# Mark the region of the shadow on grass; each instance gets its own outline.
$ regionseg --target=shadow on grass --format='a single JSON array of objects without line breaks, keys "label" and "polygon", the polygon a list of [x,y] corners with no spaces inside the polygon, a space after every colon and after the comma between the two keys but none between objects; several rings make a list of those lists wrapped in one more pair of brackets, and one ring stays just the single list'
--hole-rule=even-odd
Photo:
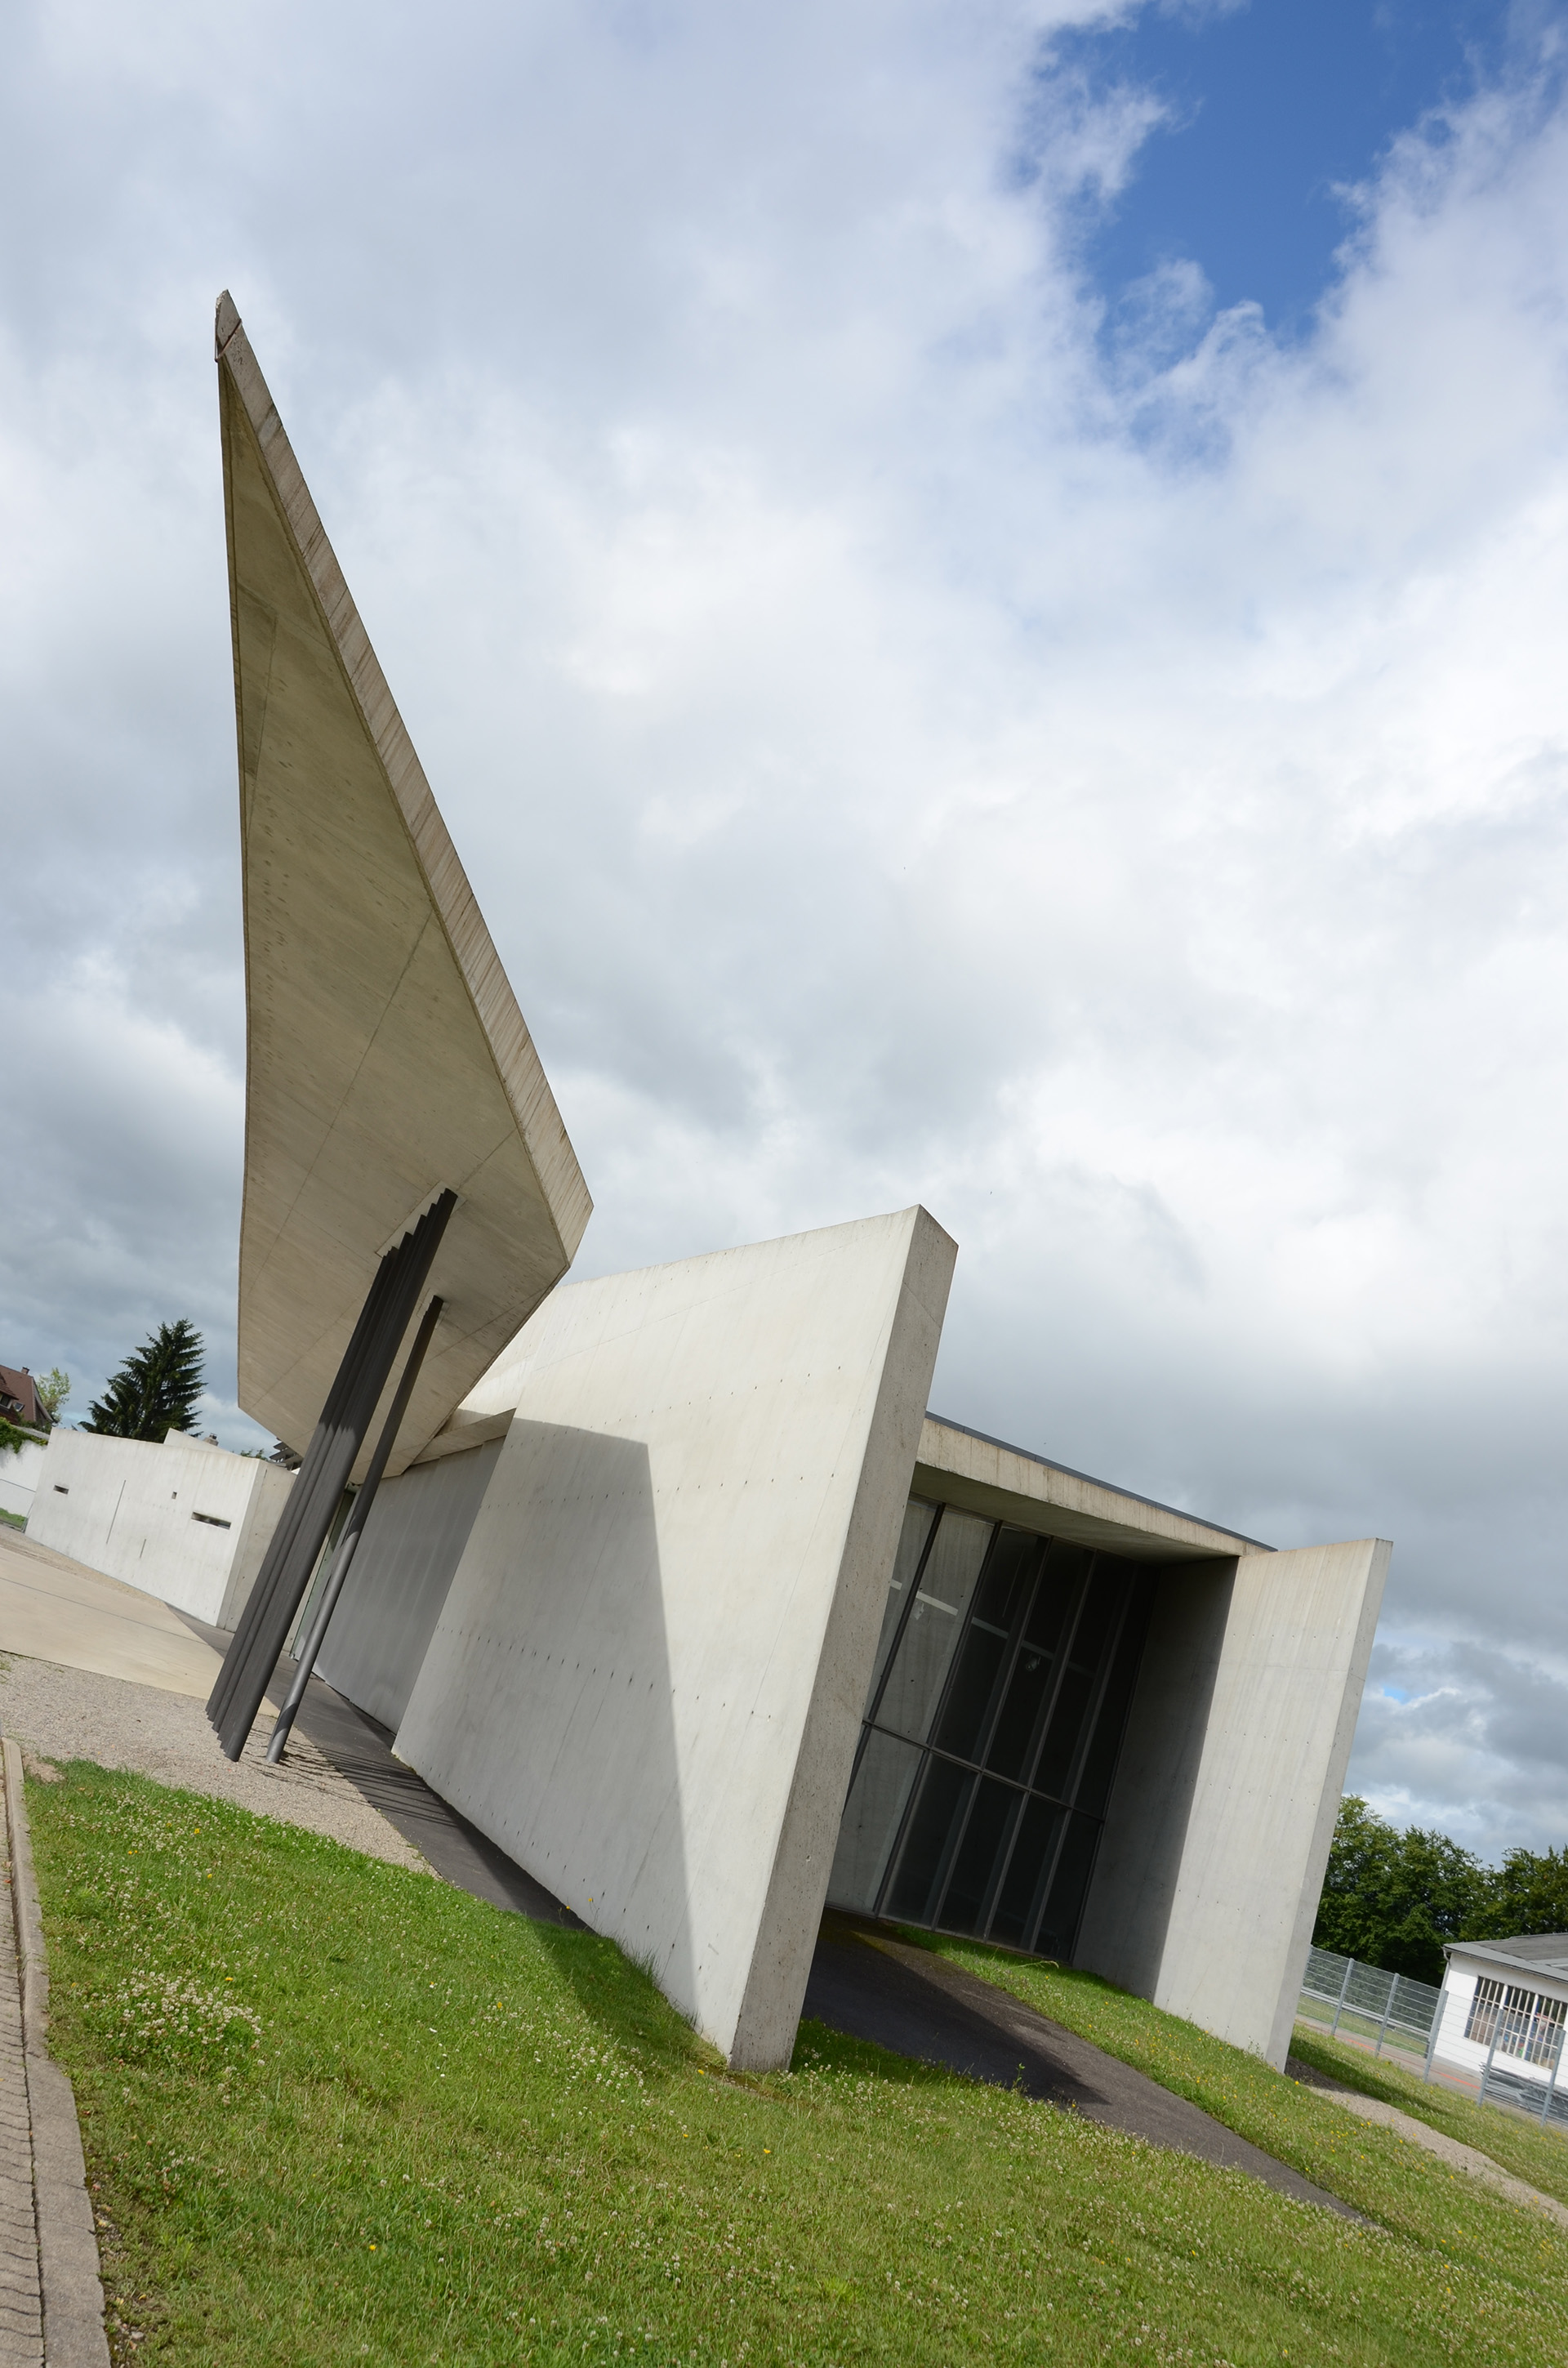
[{"label": "shadow on grass", "polygon": [[875,2044],[846,2035],[817,2021],[802,2020],[798,2031],[790,2069],[798,2075],[826,2071],[904,2088],[968,2093],[981,2092],[989,2097],[1000,2093],[995,2085],[960,2073],[942,2065],[895,2054]]},{"label": "shadow on grass", "polygon": [[723,2061],[716,2049],[702,2040],[663,1995],[648,1973],[631,1961],[614,1941],[601,1936],[540,1921],[528,1924],[529,1935],[579,2007],[604,2036],[619,2045],[634,2047],[665,2077],[697,2068],[710,2069]]}]

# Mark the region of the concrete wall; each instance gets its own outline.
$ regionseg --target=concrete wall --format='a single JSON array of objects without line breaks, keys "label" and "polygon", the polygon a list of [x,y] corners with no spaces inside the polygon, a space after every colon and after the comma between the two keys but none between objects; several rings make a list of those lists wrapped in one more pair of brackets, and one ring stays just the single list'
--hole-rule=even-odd
[{"label": "concrete wall", "polygon": [[217,1625],[232,1628],[244,1605],[293,1479],[278,1466],[175,1435],[157,1444],[59,1429],[51,1435],[28,1524],[28,1535],[84,1564]]},{"label": "concrete wall", "polygon": [[367,1523],[316,1668],[322,1679],[383,1725],[397,1728],[501,1450],[500,1440],[413,1468],[382,1485]]},{"label": "concrete wall", "polygon": [[1190,1817],[1234,1587],[1236,1565],[1233,1560],[1176,1566],[1158,1574],[1150,1624],[1075,1953],[1076,1961],[1143,1997],[1154,1996],[1181,1874]]},{"label": "concrete wall", "polygon": [[25,1518],[30,1513],[38,1480],[40,1475],[45,1452],[45,1442],[28,1440],[17,1449],[0,1450],[0,1508]]},{"label": "concrete wall", "polygon": [[1391,1549],[1375,1540],[1240,1557],[1228,1573],[1180,1572],[1163,1581],[1078,1949],[1078,1960],[1221,2037],[1283,2066],[1358,1709]]},{"label": "concrete wall", "polygon": [[666,1992],[736,2064],[760,2067],[787,2061],[793,2043],[921,1427],[956,1250],[926,1212],[917,1210],[558,1291],[464,1406],[469,1417],[517,1409],[409,1702],[396,1747],[430,1783],[587,1920],[651,1967]]}]

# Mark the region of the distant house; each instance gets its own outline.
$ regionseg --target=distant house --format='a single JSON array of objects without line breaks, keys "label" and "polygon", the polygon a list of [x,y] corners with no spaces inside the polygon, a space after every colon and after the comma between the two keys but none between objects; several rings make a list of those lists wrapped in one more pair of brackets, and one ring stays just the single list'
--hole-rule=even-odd
[{"label": "distant house", "polygon": [[24,1521],[30,1513],[47,1438],[55,1422],[40,1399],[32,1375],[26,1368],[15,1369],[0,1366],[0,1419],[32,1435],[10,1448],[0,1448],[0,1511]]},{"label": "distant house", "polygon": [[1568,2121],[1568,2081],[1560,2082],[1568,2021],[1568,1934],[1560,1933],[1450,1943],[1443,1995],[1433,2036],[1433,2057],[1480,2077],[1483,2094],[1551,2119]]},{"label": "distant house", "polygon": [[13,1369],[0,1365],[0,1417],[17,1426],[46,1435],[54,1426],[55,1419],[40,1399],[34,1379],[28,1368]]}]

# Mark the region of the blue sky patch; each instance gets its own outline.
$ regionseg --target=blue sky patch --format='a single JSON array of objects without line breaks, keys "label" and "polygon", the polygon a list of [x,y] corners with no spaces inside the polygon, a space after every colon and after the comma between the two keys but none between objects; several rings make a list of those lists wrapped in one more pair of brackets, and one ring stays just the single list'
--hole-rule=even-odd
[{"label": "blue sky patch", "polygon": [[1503,69],[1522,13],[1503,0],[1250,0],[1240,8],[1147,5],[1120,28],[1067,34],[1051,41],[1044,72],[1079,75],[1096,96],[1130,85],[1159,95],[1170,118],[1144,142],[1129,188],[1086,231],[1085,261],[1113,307],[1160,266],[1196,261],[1221,308],[1254,300],[1276,333],[1299,331],[1335,275],[1334,256],[1351,222],[1335,186],[1364,179],[1392,138],[1445,100],[1463,98]]}]

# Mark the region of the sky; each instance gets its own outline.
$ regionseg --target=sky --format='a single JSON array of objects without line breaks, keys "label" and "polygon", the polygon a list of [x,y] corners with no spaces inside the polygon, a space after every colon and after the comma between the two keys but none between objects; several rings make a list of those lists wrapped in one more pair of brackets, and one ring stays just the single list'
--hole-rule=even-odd
[{"label": "sky", "polygon": [[1483,1854],[1568,1842],[1568,1484],[1560,1440],[1568,1386],[1568,13],[1473,0],[1256,0],[1233,7],[1057,0],[450,0],[13,3],[0,96],[0,806],[6,993],[0,1036],[0,1361],[71,1371],[74,1416],[155,1322],[188,1315],[209,1340],[209,1426],[235,1446],[258,1435],[232,1401],[244,1053],[234,746],[210,314],[232,289],[540,1048],[597,1205],[576,1269],[589,1276],[924,1201],[960,1245],[932,1403],[952,1417],[1280,1545],[1383,1534],[1395,1553],[1349,1780],[1396,1821],[1441,1827]]}]

